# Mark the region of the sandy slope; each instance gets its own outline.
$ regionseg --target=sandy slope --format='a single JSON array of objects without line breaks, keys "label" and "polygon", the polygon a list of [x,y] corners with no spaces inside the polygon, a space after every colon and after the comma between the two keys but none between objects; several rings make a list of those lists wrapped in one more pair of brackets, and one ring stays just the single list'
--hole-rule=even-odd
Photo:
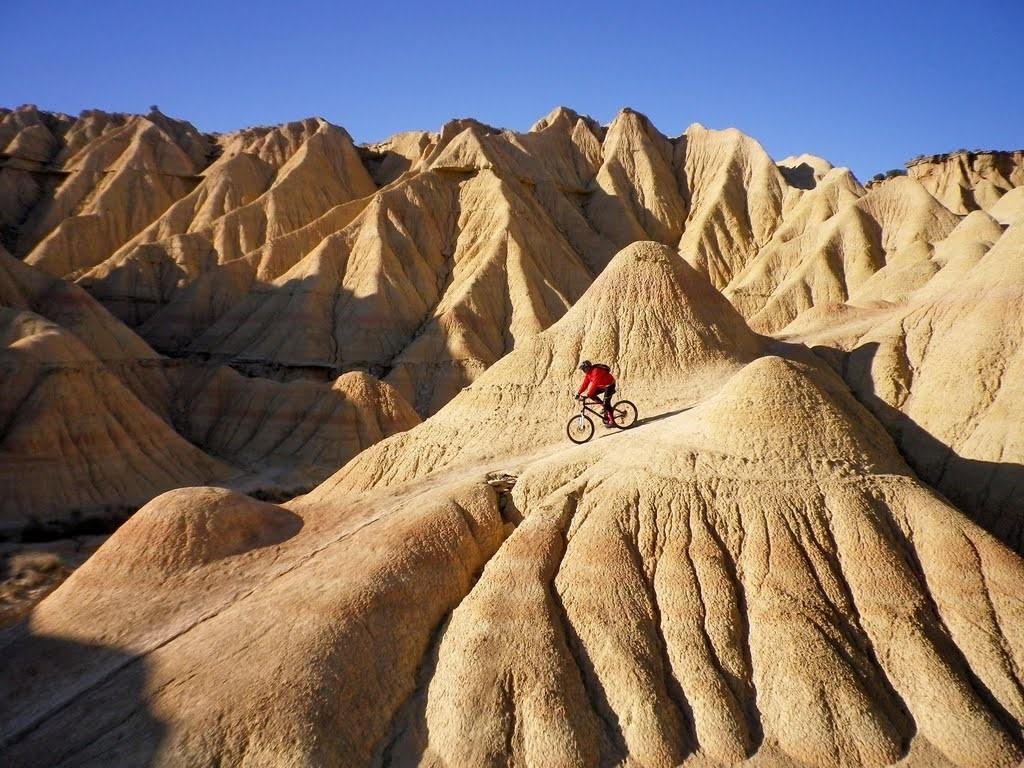
[{"label": "sandy slope", "polygon": [[888,427],[917,473],[1018,552],[1024,548],[1024,450],[1019,427],[1024,395],[1020,385],[1024,331],[1019,311],[1024,290],[1021,254],[1024,249],[1024,220],[1004,228],[982,211],[971,213],[937,248],[930,264],[935,276],[899,301],[877,309],[846,308],[852,320],[837,324],[834,313],[825,308],[793,323],[787,330],[790,338],[823,347],[822,355],[833,362],[861,400]]},{"label": "sandy slope", "polygon": [[[620,253],[605,274],[628,286],[621,304],[598,284],[537,342],[555,360],[612,344],[661,371],[660,377],[630,370],[638,401],[662,392],[661,418],[578,447],[555,441],[515,457],[516,434],[491,434],[495,455],[469,446],[428,476],[412,465],[354,488],[366,459],[310,495],[282,508],[213,489],[181,489],[154,500],[36,610],[28,628],[6,640],[3,675],[14,683],[2,719],[12,765],[31,765],[45,755],[71,765],[208,763],[363,765],[619,764],[666,765],[751,759],[762,764],[863,765],[1016,765],[1021,756],[1024,563],[915,478],[882,427],[823,363],[769,355],[728,305],[701,302],[715,293],[672,249],[645,242]],[[500,373],[522,428],[545,440],[524,417],[549,378],[524,365],[500,365],[424,425],[363,455],[442,444],[460,424],[483,431],[480,403]],[[631,321],[611,328],[590,321],[604,311]],[[640,323],[665,324],[666,336],[630,332]],[[39,658],[60,649],[41,677]],[[691,340],[669,348],[659,338]]]}]

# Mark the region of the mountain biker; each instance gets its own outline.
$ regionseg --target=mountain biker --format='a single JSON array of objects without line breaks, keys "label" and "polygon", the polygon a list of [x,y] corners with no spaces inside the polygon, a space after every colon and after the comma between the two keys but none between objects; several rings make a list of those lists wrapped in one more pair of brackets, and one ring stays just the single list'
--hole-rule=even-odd
[{"label": "mountain biker", "polygon": [[610,371],[610,367],[604,364],[583,360],[579,366],[579,370],[583,371],[585,375],[576,397],[584,400],[588,398],[598,399],[597,395],[603,394],[603,422],[606,427],[613,427],[611,403],[611,399],[616,390],[614,377]]}]

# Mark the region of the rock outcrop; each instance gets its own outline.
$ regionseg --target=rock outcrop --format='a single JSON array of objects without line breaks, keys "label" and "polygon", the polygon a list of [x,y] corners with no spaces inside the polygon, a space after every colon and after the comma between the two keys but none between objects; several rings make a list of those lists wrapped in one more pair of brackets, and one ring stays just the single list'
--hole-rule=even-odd
[{"label": "rock outcrop", "polygon": [[419,423],[419,417],[393,388],[364,373],[350,372],[329,383],[306,381],[291,383],[242,376],[224,365],[184,363],[163,358],[80,287],[24,263],[0,250],[0,311],[3,327],[2,375],[5,395],[0,422],[0,474],[12,490],[0,501],[0,536],[18,536],[30,528],[35,536],[116,523],[162,491],[181,486],[217,482],[280,498],[309,490],[370,444]]},{"label": "rock outcrop", "polygon": [[276,495],[292,495],[312,489],[364,449],[393,434],[412,428],[421,421],[413,409],[392,387],[364,373],[347,372],[328,385],[310,381],[277,382],[272,380],[245,377],[228,367],[219,366],[187,378],[178,393],[176,428],[189,441],[211,454],[259,475],[263,480],[277,489]]},{"label": "rock outcrop", "polygon": [[61,528],[87,518],[123,517],[163,490],[227,480],[238,472],[211,458],[179,436],[167,423],[145,406],[75,335],[31,312],[0,308],[0,336],[2,340],[3,408],[0,417],[0,476],[5,492],[0,500],[0,527],[6,535],[31,526]]},{"label": "rock outcrop", "polygon": [[[830,369],[805,350],[770,349],[696,271],[670,248],[648,241],[627,247],[563,319],[497,364],[429,421],[372,449],[314,493],[281,507],[210,489],[183,489],[154,499],[34,611],[29,625],[7,643],[3,663],[12,693],[1,706],[7,757],[13,766],[56,760],[78,765],[272,762],[334,765],[621,764],[751,764],[1013,766],[1022,758],[1024,618],[1020,611],[1024,562],[913,476],[884,428]],[[568,382],[559,362],[613,350],[632,366],[623,379],[658,419],[579,447],[549,442],[531,410]],[[493,430],[495,402],[503,403],[527,437]],[[366,473],[394,458],[404,463],[391,472]]]},{"label": "rock outcrop", "polygon": [[835,364],[863,403],[887,426],[915,471],[1013,549],[1024,552],[1024,448],[1015,415],[1024,409],[1024,392],[1020,388],[1024,330],[1018,309],[1024,297],[1024,273],[1020,256],[1024,249],[1024,218],[1005,229],[981,210],[967,216],[947,238],[936,246],[931,265],[935,275],[901,302],[875,310],[848,309],[849,321],[839,324],[827,309],[797,321],[786,329],[789,338],[820,347],[824,356]]},{"label": "rock outcrop", "polygon": [[[561,107],[520,133],[465,119],[358,148],[343,129],[318,118],[213,136],[160,114],[60,116],[25,107],[0,113],[0,536],[67,530],[132,517],[1,641],[0,755],[4,765],[646,766],[769,765],[1017,766],[1024,757],[1024,388],[1024,201],[1021,153],[959,153],[922,159],[865,187],[849,171],[807,154],[775,162],[753,138],[694,124],[674,139],[628,108],[606,126]],[[608,362],[642,417],[630,431],[605,430],[583,447],[565,440],[581,358]]]},{"label": "rock outcrop", "polygon": [[363,454],[309,496],[315,501],[333,494],[405,482],[457,464],[520,454],[541,445],[564,441],[565,425],[574,409],[576,367],[581,359],[608,360],[623,383],[619,395],[643,402],[647,408],[698,400],[732,371],[761,352],[763,344],[718,292],[671,248],[648,240],[625,247],[612,261],[581,299],[561,320],[502,359],[424,425],[379,444],[376,449]]},{"label": "rock outcrop", "polygon": [[156,112],[143,116],[113,115],[96,111],[83,113],[76,121],[63,116],[42,115],[31,106],[0,115],[12,137],[2,151],[10,157],[1,172],[14,175],[2,185],[20,188],[14,195],[18,202],[4,213],[9,233],[16,226],[17,237],[8,241],[14,254],[58,277],[79,273],[102,261],[192,189],[211,149],[209,140],[189,124],[172,120]]},{"label": "rock outcrop", "polygon": [[979,209],[987,210],[1011,189],[1024,185],[1024,150],[1011,151],[959,150],[950,154],[919,157],[907,164],[909,175],[919,181],[939,200],[954,213],[963,215]]},{"label": "rock outcrop", "polygon": [[376,188],[345,131],[322,120],[312,119],[271,129],[250,129],[223,141],[222,153],[202,174],[199,184],[123,247],[83,276],[80,282],[130,324],[139,325],[170,300],[176,291],[222,263],[233,261],[275,239],[306,226],[337,207],[372,194]]},{"label": "rock outcrop", "polygon": [[[469,119],[451,121],[437,133],[407,132],[375,145],[357,149],[344,130],[318,119],[209,137],[155,112],[139,118],[88,112],[76,120],[22,107],[3,116],[5,214],[9,232],[17,233],[15,254],[71,275],[161,352],[222,360],[257,375],[328,380],[356,368],[387,378],[424,415],[431,415],[515,345],[557,320],[621,247],[636,240],[655,240],[675,248],[729,298],[758,331],[775,333],[808,309],[841,301],[899,301],[932,276],[932,250],[977,203],[962,196],[975,195],[990,209],[1021,182],[1020,153],[958,153],[915,160],[909,177],[895,177],[866,190],[847,172],[809,154],[774,162],[757,142],[735,130],[714,131],[695,123],[676,139],[663,136],[645,116],[625,108],[607,127],[560,107],[523,133],[500,130]],[[79,256],[63,238],[33,256],[41,231],[77,224],[78,203],[57,204],[85,183],[59,176],[81,167],[154,174],[155,181],[188,179],[189,188],[132,209],[143,225],[110,224],[119,234],[100,241],[109,252],[99,261]],[[303,330],[295,345],[284,345],[269,321],[279,314]],[[111,196],[103,211],[126,207]]]}]

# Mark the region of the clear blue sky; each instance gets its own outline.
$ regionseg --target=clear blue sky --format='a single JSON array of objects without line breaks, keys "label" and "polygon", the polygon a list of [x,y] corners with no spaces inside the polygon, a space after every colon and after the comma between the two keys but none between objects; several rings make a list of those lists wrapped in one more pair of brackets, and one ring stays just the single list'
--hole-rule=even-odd
[{"label": "clear blue sky", "polygon": [[757,138],[776,159],[806,150],[852,168],[861,179],[899,165],[914,155],[963,147],[1016,148],[1024,146],[1024,0],[925,1],[715,2],[640,3],[578,2],[291,2],[287,0],[139,2],[0,0],[5,29],[0,77],[0,105],[11,107],[27,102],[73,114],[85,108],[138,112],[155,103],[167,114],[188,119],[201,129],[222,131],[319,114],[347,128],[357,141],[375,141],[403,129],[436,129],[452,117],[471,116],[494,125],[523,130],[556,105],[566,105],[606,123],[624,105],[646,113],[665,134],[678,135],[693,121],[715,128],[734,126]]}]

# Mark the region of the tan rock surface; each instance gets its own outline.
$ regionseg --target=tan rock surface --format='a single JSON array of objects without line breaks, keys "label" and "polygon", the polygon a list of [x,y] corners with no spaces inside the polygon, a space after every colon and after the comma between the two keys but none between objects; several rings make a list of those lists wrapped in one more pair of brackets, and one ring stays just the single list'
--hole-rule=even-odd
[{"label": "tan rock surface", "polygon": [[610,360],[615,375],[621,380],[620,396],[644,402],[649,409],[682,402],[694,403],[738,366],[761,352],[762,343],[708,281],[668,247],[647,240],[624,248],[562,319],[499,361],[436,415],[417,428],[386,441],[361,456],[310,495],[313,500],[328,498],[336,490],[343,492],[405,482],[456,464],[518,454],[538,445],[564,441],[565,425],[574,409],[572,398],[580,376],[576,368],[581,359]]},{"label": "tan rock surface", "polygon": [[[0,516],[14,528],[43,513],[62,525],[96,511],[141,509],[20,625],[0,635],[0,756],[5,765],[798,765],[1013,766],[1024,757],[1024,585],[1022,396],[1023,207],[1020,153],[956,153],[924,159],[865,190],[849,171],[807,154],[774,161],[750,136],[696,126],[670,139],[639,113],[623,109],[607,127],[560,107],[521,134],[465,119],[358,148],[342,129],[317,119],[213,137],[160,114],[57,116],[26,107],[0,111],[0,250],[0,300],[4,400],[0,415]],[[642,421],[574,447],[563,438],[582,357],[610,362]],[[330,475],[316,490],[283,505],[264,502],[303,491]]]},{"label": "tan rock surface", "polygon": [[85,113],[52,142],[57,153],[50,157],[42,175],[57,176],[57,186],[41,194],[19,227],[19,236],[13,252],[54,275],[62,276],[84,271],[104,259],[163,212],[170,204],[190,191],[209,151],[207,140],[187,124],[172,121],[156,112],[146,116],[108,115],[104,113]]},{"label": "tan rock surface", "polygon": [[637,240],[655,240],[668,244],[677,242],[687,213],[687,205],[678,185],[673,168],[674,150],[672,143],[652,126],[647,118],[631,110],[622,110],[610,125],[601,148],[602,164],[595,177],[596,193],[588,206],[588,213],[611,241],[620,247]]},{"label": "tan rock surface", "polygon": [[1024,219],[1024,185],[1009,191],[990,207],[989,214],[1001,224],[1006,225],[1017,223]]},{"label": "tan rock surface", "polygon": [[0,309],[8,326],[3,371],[5,391],[0,473],[17,487],[3,499],[5,533],[15,533],[28,523],[75,527],[85,518],[121,518],[163,490],[186,484],[220,481],[281,498],[310,489],[370,444],[419,423],[419,417],[394,389],[364,373],[348,373],[331,383],[307,381],[290,384],[243,376],[223,366],[183,364],[162,358],[80,287],[25,264],[0,250]]},{"label": "tan rock surface", "polygon": [[413,409],[393,388],[364,373],[345,373],[329,385],[310,381],[279,382],[243,376],[223,365],[209,370],[206,374],[190,377],[179,394],[177,429],[184,437],[211,454],[254,472],[281,489],[278,493],[288,495],[309,490],[330,475],[364,449],[389,436],[417,425],[421,421]]},{"label": "tan rock surface", "polygon": [[[962,651],[951,653],[945,622],[962,630],[977,616],[942,587],[927,585],[905,558],[906,547],[927,529],[949,539],[918,555],[927,574],[946,572],[942,556],[956,540],[969,552],[976,541],[987,554],[1020,569],[1014,557],[973,526],[907,476],[881,428],[850,428],[868,418],[834,380],[771,357],[751,364],[707,404],[621,438],[626,443],[535,462],[521,475],[513,495],[524,521],[488,565],[476,587],[453,614],[439,645],[435,672],[398,731],[392,753],[428,764],[487,764],[510,752],[516,764],[619,762],[674,766],[695,752],[712,761],[734,762],[761,750],[815,765],[886,765],[901,758],[913,738],[929,742],[956,765],[1013,765],[1020,755],[1015,728],[1007,732],[999,719],[1002,706],[1020,707],[1018,681],[1010,656],[993,656],[985,629],[956,635]],[[975,674],[1002,688],[1007,698],[990,710],[970,682]],[[928,608],[928,589],[942,590],[941,609]],[[771,438],[755,426],[772,422]],[[1019,626],[1005,642],[1019,645]],[[946,614],[955,604],[966,614]]]},{"label": "tan rock surface", "polygon": [[1004,230],[989,215],[977,210],[935,248],[936,272],[932,279],[902,302],[871,314],[852,327],[835,326],[827,317],[798,321],[787,329],[792,339],[848,352],[833,360],[862,402],[888,427],[916,472],[1016,551],[1024,550],[1024,445],[1021,441],[1019,413],[1024,412],[1024,391],[1020,388],[1024,330],[1019,311],[1024,292],[1021,254],[1024,250],[1024,224],[1013,225]]},{"label": "tan rock surface", "polygon": [[140,338],[112,316],[82,288],[27,265],[0,248],[0,304],[10,308],[32,311],[42,315],[72,332],[96,355],[106,361],[151,358],[157,355]]},{"label": "tan rock surface", "polygon": [[423,131],[409,131],[396,134],[385,141],[363,146],[360,150],[367,168],[377,185],[381,187],[388,185],[418,164],[421,159],[429,152],[438,139],[438,135]]},{"label": "tan rock surface", "polygon": [[834,166],[826,159],[812,154],[804,153],[798,156],[789,156],[777,162],[779,170],[790,184],[797,187],[810,189],[823,179]]},{"label": "tan rock surface", "polygon": [[227,479],[238,473],[201,452],[174,432],[172,428],[139,400],[73,334],[31,312],[0,308],[3,388],[0,445],[0,484],[6,489],[0,501],[0,523],[6,534],[30,525],[63,525],[79,517],[121,517],[165,489]]},{"label": "tan rock surface", "polygon": [[780,223],[788,185],[777,166],[757,142],[734,129],[715,131],[694,123],[677,143],[677,164],[687,191],[690,211],[679,245],[680,250],[697,269],[707,274],[715,288],[723,289],[768,240]]},{"label": "tan rock surface", "polygon": [[[816,188],[806,193],[793,210],[793,228],[785,224],[740,277],[727,287],[725,292],[751,318],[752,326],[763,332],[777,332],[810,306],[856,299],[859,290],[870,296],[873,287],[880,285],[885,290],[871,298],[901,298],[930,278],[931,271],[913,273],[913,268],[930,258],[932,245],[948,236],[959,219],[942,206],[916,181],[902,176],[872,187],[866,194],[845,170],[832,170]],[[910,280],[892,280],[892,272],[912,270]],[[871,285],[874,274],[887,270]]]},{"label": "tan rock surface", "polygon": [[959,150],[951,154],[920,157],[907,164],[909,175],[919,181],[941,202],[952,211],[958,214],[965,214],[978,209],[987,210],[1004,194],[1011,189],[1024,185],[1024,150],[1009,152]]},{"label": "tan rock surface", "polygon": [[146,319],[181,287],[218,265],[235,259],[312,222],[331,209],[377,191],[346,132],[322,120],[312,119],[265,131],[247,130],[225,141],[221,156],[203,172],[202,179],[195,189],[104,262],[82,277],[81,283],[134,326]]},{"label": "tan rock surface", "polygon": [[591,282],[592,274],[520,184],[484,170],[467,180],[454,180],[434,170],[384,191],[342,231],[328,237],[292,268],[266,285],[260,286],[189,346],[189,351],[224,357],[236,363],[338,372],[358,368],[389,371],[398,390],[425,414],[433,411],[520,340],[544,328],[563,313]]},{"label": "tan rock surface", "polygon": [[170,403],[172,396],[172,383],[162,369],[160,356],[140,338],[116,319],[81,287],[32,267],[12,257],[0,247],[0,307],[33,312],[69,331],[109,370],[113,373],[149,408],[166,420],[170,419]]},{"label": "tan rock surface", "polygon": [[[18,766],[56,759],[72,765],[231,763],[353,765],[701,765],[749,761],[753,764],[1013,766],[1021,760],[1024,562],[913,477],[884,429],[825,365],[760,355],[765,348],[707,282],[668,247],[644,242],[624,250],[564,319],[498,364],[432,419],[403,436],[382,443],[314,494],[281,508],[215,489],[182,489],[153,500],[38,607],[27,627],[8,637],[2,664],[14,694],[1,703],[8,760]],[[621,379],[660,418],[580,447],[548,442],[524,414],[569,378],[559,362],[610,348],[660,374],[630,368]],[[399,441],[436,471],[408,464],[353,491],[370,455],[393,457]],[[534,449],[515,458],[518,436],[490,431],[487,392],[504,397]],[[428,450],[476,428],[497,446],[492,456],[473,445],[435,461]]]},{"label": "tan rock surface", "polygon": [[[43,644],[59,651],[47,672],[47,691],[17,683],[3,705],[4,738],[18,742],[5,753],[14,766],[54,757],[80,764],[84,761],[191,763],[208,759],[272,764],[337,762],[366,763],[392,712],[415,687],[416,670],[436,625],[470,588],[475,574],[505,536],[494,493],[485,485],[462,482],[437,499],[418,495],[316,515],[303,515],[211,489],[184,489],[152,501],[35,612],[33,629],[51,640],[15,640],[5,648],[12,669],[29,669]],[[98,718],[56,747],[46,734],[55,712],[79,706],[67,697],[74,690]],[[124,592],[151,594],[131,625],[120,624]],[[71,638],[60,629],[70,615],[89,616],[91,627],[105,626],[102,640],[88,628]],[[365,675],[374,680],[372,697],[356,687],[340,689],[338,683]],[[177,682],[188,676],[212,685],[207,696]],[[244,654],[243,674],[252,697],[238,695],[239,653]],[[241,648],[210,653],[230,635]],[[159,703],[133,717],[144,696]],[[150,687],[148,669],[160,667],[162,677]],[[196,551],[187,542],[205,538],[213,540]],[[161,553],[140,561],[137,548]],[[169,742],[168,718],[175,720],[176,737]],[[168,532],[176,545],[171,551],[163,543]],[[79,589],[94,594],[94,599],[80,600]],[[255,733],[250,726],[256,719],[266,723]],[[86,735],[97,726],[108,736]],[[197,593],[196,584],[213,588]],[[375,522],[387,515],[387,527]]]}]

